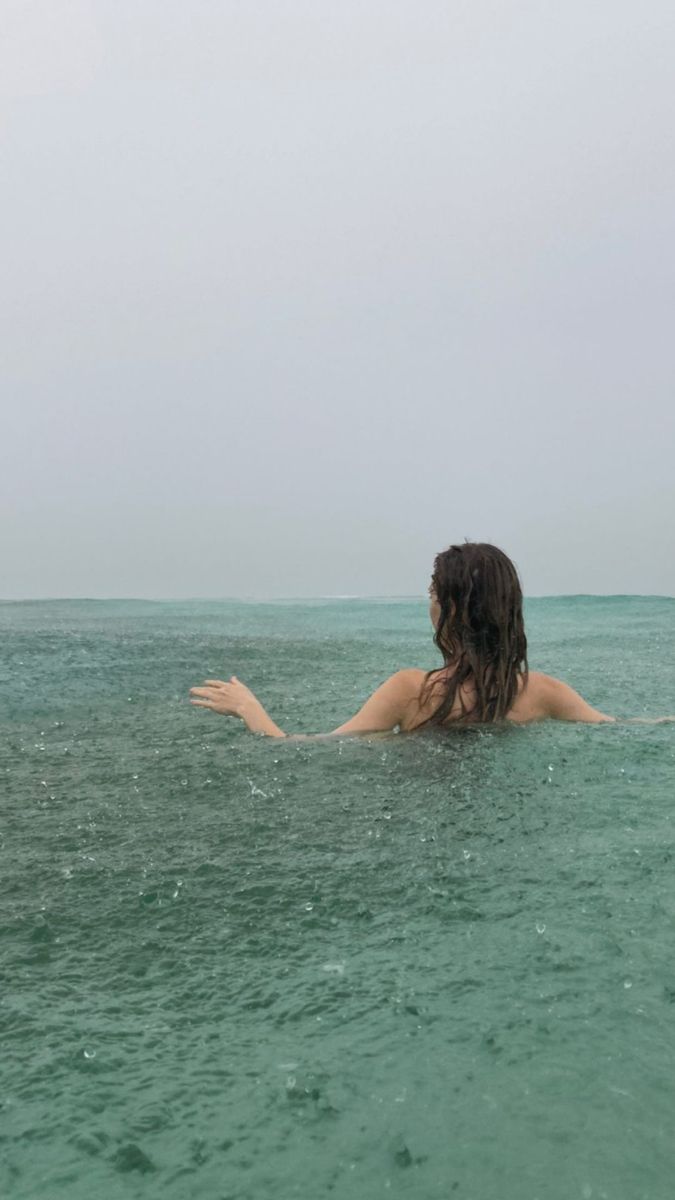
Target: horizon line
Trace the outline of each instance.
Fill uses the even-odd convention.
[[[404,600],[426,602],[426,598],[421,593],[380,593],[344,594],[329,594],[299,595],[266,595],[170,596],[101,596],[71,595],[0,597],[0,604],[85,602],[90,603],[122,603],[126,602],[155,604],[186,603],[298,603],[322,601],[332,601],[347,602],[351,601]],[[668,593],[636,592],[546,592],[540,593],[524,594],[524,600],[589,598],[606,599],[624,598],[675,599],[675,595]]]

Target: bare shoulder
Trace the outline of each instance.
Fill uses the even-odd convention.
[[[391,679],[397,681],[398,685],[404,690],[419,691],[426,677],[427,672],[420,668],[410,667],[412,668],[403,668],[394,674]]]
[[[423,686],[427,677],[427,672],[420,668],[403,668],[388,679],[388,684],[393,690],[400,715],[399,724],[402,729],[408,730],[415,727],[419,723],[421,710]]]
[[[409,723],[409,712],[416,705],[425,672],[414,668],[409,668],[397,672],[385,680],[365,702],[357,714],[338,728],[334,733],[348,734],[391,730],[397,726],[407,727]]]
[[[422,668],[404,668],[393,674],[386,682],[386,686],[406,704],[416,701],[420,695],[427,673]]]
[[[524,684],[523,691],[533,700],[542,700],[549,699],[554,695],[556,688],[561,682],[557,679],[542,672],[528,671],[527,680]]]
[[[590,723],[611,722],[615,719],[594,708],[568,684],[554,677],[538,672],[530,672],[519,698],[527,712],[526,720],[552,719]]]
[[[526,678],[521,677],[519,681],[519,691],[509,713],[509,719],[518,723],[527,723],[545,719],[550,715],[550,699],[551,691],[548,685],[554,681],[548,676],[536,671],[529,671]]]

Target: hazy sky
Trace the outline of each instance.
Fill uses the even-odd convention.
[[[424,592],[434,552],[463,537],[496,542],[515,558],[529,592],[675,592],[675,6],[671,0],[132,0],[0,0],[0,117],[2,293],[1,596],[271,596]]]

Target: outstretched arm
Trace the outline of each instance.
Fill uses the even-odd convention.
[[[193,687],[190,692],[192,705],[207,708],[220,714],[238,717],[243,720],[251,732],[279,738],[287,736],[283,730],[273,721],[253,692],[233,675],[229,682],[218,680],[206,680],[201,687]]]
[[[354,717],[333,731],[334,735],[367,733],[392,730],[404,722],[410,706],[415,702],[419,688],[419,677],[424,677],[424,672],[411,669],[397,672],[378,688]],[[233,676],[230,681],[208,680],[200,687],[191,688],[191,703],[222,714],[240,717],[252,732],[279,738],[288,736],[271,718],[253,692]]]
[[[656,725],[670,723],[675,723],[675,716],[622,718],[609,716],[595,709],[567,684],[562,681],[546,675],[530,673],[539,681],[539,698],[540,716],[566,721],[598,724],[607,723]]]

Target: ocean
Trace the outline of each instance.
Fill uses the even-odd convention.
[[[9,1200],[125,1200],[136,1197],[170,1200],[390,1200],[671,1200],[675,1173],[675,725],[541,725],[297,743],[254,737],[240,723],[188,705],[188,689],[208,677],[240,676],[288,732],[327,731],[351,716],[374,687],[400,666],[437,666],[425,600],[343,600],[274,603],[45,601],[0,604],[1,884],[0,927],[0,1194]],[[582,596],[527,601],[530,666],[561,676],[604,712],[627,717],[675,714],[675,599]]]

